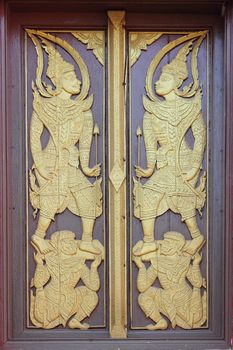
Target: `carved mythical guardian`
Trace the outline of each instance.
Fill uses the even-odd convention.
[[[182,92],[178,89],[188,77],[187,56],[192,46],[192,41],[188,41],[178,52],[175,58],[168,64],[163,67],[159,80],[155,84],[156,93],[164,99],[162,100],[156,98],[152,101],[144,96],[143,101],[144,107],[146,111],[143,120],[143,130],[147,159],[147,169],[136,166],[136,173],[138,180],[134,179],[134,192],[135,198],[134,215],[141,220],[144,237],[144,245],[134,254],[139,256],[154,250],[154,228],[156,218],[169,210],[181,215],[181,219],[186,223],[192,238],[200,242],[204,240],[196,221],[196,210],[201,211],[204,205],[206,196],[205,187],[205,172],[200,176],[206,141],[206,127],[202,116],[201,97],[201,90],[196,82],[192,92],[188,87]],[[185,137],[190,129],[192,132],[195,143],[192,149],[188,144]],[[143,186],[140,182],[140,177],[150,178]],[[201,184],[196,186],[199,179]]]
[[[170,321],[174,329],[177,326],[186,329],[198,328],[206,322],[207,316],[207,311],[206,290],[202,294],[201,287],[206,288],[206,281],[203,279],[200,268],[200,263],[202,259],[199,251],[201,247],[197,241],[185,241],[184,236],[177,232],[168,232],[164,234],[164,239],[160,241],[155,241],[155,252],[139,256],[134,255],[134,260],[139,270],[137,280],[137,286],[140,293],[138,299],[139,304],[146,316],[153,320],[156,323],[147,325],[147,329],[151,330],[166,329],[169,324],[163,316],[166,316]],[[140,240],[134,248],[135,251],[142,246],[143,242]],[[161,287],[154,287],[153,285],[157,278]],[[147,269],[143,261],[150,262],[150,267]]]
[[[30,128],[30,146],[34,164],[30,172],[31,183],[30,194],[31,205],[35,208],[35,213],[39,210],[39,218],[36,231],[32,238],[33,244],[43,253],[47,253],[51,248],[49,242],[45,240],[46,232],[52,220],[55,220],[55,216],[67,209],[81,218],[83,228],[82,239],[79,249],[96,254],[101,253],[93,244],[93,229],[96,217],[100,216],[102,212],[102,204],[101,179],[97,179],[100,173],[100,164],[96,164],[93,168],[89,168],[90,151],[93,133],[93,119],[91,108],[93,101],[93,96],[86,98],[90,84],[87,69],[79,54],[67,42],[48,34],[39,31],[27,30],[36,46],[38,55],[38,62],[36,83],[34,91],[33,111]],[[73,64],[64,60],[51,41],[60,45],[69,52],[79,67],[83,79],[82,82],[78,79]],[[41,41],[48,57],[47,76],[53,84],[54,89],[41,81],[43,66],[43,52],[40,42]],[[49,133],[49,139],[47,144],[43,149],[41,141],[42,132],[46,129]],[[86,177],[96,177],[95,183],[90,182]],[[82,83],[82,91],[80,88]]]
[[[90,325],[80,322],[90,316],[92,312],[96,307],[98,303],[98,297],[97,292],[100,287],[100,281],[98,272],[98,268],[103,258],[103,248],[99,242],[94,239],[93,243],[102,254],[95,255],[85,252],[80,249],[81,242],[75,239],[75,234],[69,231],[59,231],[52,234],[50,241],[50,251],[42,256],[39,250],[34,255],[36,266],[35,274],[31,282],[31,288],[35,288],[35,294],[31,290],[30,318],[35,327],[48,329],[63,325],[64,327],[68,324],[69,328],[87,329]],[[86,260],[93,260],[89,269],[86,264]],[[83,285],[77,287],[78,281],[82,281]]]

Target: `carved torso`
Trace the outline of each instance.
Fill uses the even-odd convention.
[[[175,167],[177,166],[178,157],[179,157],[179,161],[185,168],[189,167],[189,162],[191,161],[192,151],[188,145],[184,137],[190,127],[200,114],[200,104],[197,98],[190,99],[178,98],[177,100],[169,102],[166,101],[154,103],[147,103],[147,107],[150,115],[153,133],[155,137],[157,145],[156,160],[158,169],[168,165]]]
[[[75,101],[71,100],[66,101],[56,97],[49,99],[41,98],[36,105],[36,111],[40,120],[41,120],[46,128],[47,128],[56,147],[64,148],[68,148],[75,145],[78,141],[83,127],[84,116],[82,112],[80,104]]]
[[[190,257],[182,256],[165,256],[158,254],[157,259],[157,271],[159,280],[163,289],[166,290],[170,290],[182,288],[186,285],[186,281],[185,279],[190,263]]]

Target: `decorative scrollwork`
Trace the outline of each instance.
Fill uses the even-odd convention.
[[[140,56],[141,54],[141,50],[147,50],[147,46],[150,45],[159,38],[162,34],[163,33],[144,33],[136,32],[134,33],[130,33],[130,66],[132,67],[136,62]]]
[[[103,66],[104,64],[104,32],[100,31],[80,31],[76,32],[72,32],[73,36],[75,37],[82,42],[82,43],[87,44],[87,49],[91,49],[98,60]]]

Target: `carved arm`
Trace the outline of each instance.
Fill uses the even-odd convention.
[[[192,266],[191,264],[187,273],[187,277],[190,282],[193,286],[197,288],[201,288],[203,284],[203,278],[201,273],[200,266],[201,256],[197,253],[195,257],[194,258]]]
[[[84,118],[82,132],[80,138],[79,145],[80,157],[80,161],[82,168],[85,174],[85,169],[89,167],[90,150],[91,146],[93,129],[93,118],[91,110],[87,110],[89,111],[84,112]]]
[[[142,262],[141,268],[140,266],[137,278],[137,287],[140,293],[144,292],[152,286],[157,277],[157,270],[151,265],[147,270],[144,264]]]
[[[31,123],[30,128],[30,146],[34,163],[36,168],[40,167],[42,159],[41,158],[42,149],[41,142],[41,137],[43,130],[44,127],[42,122],[38,117],[35,111],[34,111],[32,115]]]
[[[194,167],[198,169],[200,169],[202,164],[203,156],[204,151],[206,143],[206,126],[201,113],[200,113],[197,119],[196,118],[192,125],[192,130],[195,141],[194,143],[193,154],[192,162]]]
[[[143,119],[143,131],[145,144],[147,159],[147,167],[153,169],[153,171],[155,166],[156,160],[156,156],[157,144],[154,131],[153,128],[152,118],[153,118],[151,113],[146,112]]]
[[[36,268],[35,273],[33,278],[33,282],[36,289],[42,288],[48,281],[50,277],[50,274],[46,266],[42,264],[44,263],[42,262],[38,262]]]
[[[100,282],[99,275],[97,269],[98,267],[92,264],[90,269],[84,264],[81,275],[81,278],[84,284],[90,289],[94,291],[98,291],[100,287]]]

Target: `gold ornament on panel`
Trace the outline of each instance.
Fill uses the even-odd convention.
[[[145,111],[143,119],[143,133],[139,126],[137,130],[138,146],[140,150],[141,137],[144,137],[147,161],[147,169],[140,167],[140,152],[138,152],[138,163],[135,167],[136,173],[134,180],[134,215],[142,222],[143,240],[138,241],[133,248],[133,260],[138,269],[137,286],[139,293],[138,302],[146,317],[154,322],[145,326],[149,330],[166,330],[171,323],[172,328],[179,327],[186,329],[198,328],[205,324],[207,317],[207,302],[206,281],[203,277],[200,266],[202,259],[202,248],[205,243],[204,235],[199,229],[196,217],[197,210],[200,214],[206,201],[206,171],[201,169],[206,145],[206,127],[202,114],[202,90],[199,84],[197,58],[200,46],[206,36],[207,31],[188,34],[170,42],[162,48],[152,60],[147,72],[146,81],[146,88],[147,96],[142,97]],[[165,233],[160,241],[156,237],[156,219],[169,210],[180,215],[181,221],[185,223],[190,234],[190,239],[186,240],[183,234],[172,230]],[[175,57],[162,67],[159,78],[155,83],[155,90],[152,83],[155,71],[162,58],[173,49],[179,46],[178,51]],[[187,62],[188,55],[192,55],[191,61],[192,82],[181,90],[180,88],[190,75]],[[186,140],[187,132],[191,132],[195,141],[192,148]],[[142,183],[141,178],[149,179]],[[158,284],[154,286],[156,280]]]
[[[98,297],[97,292],[100,287],[98,268],[104,258],[104,248],[98,240],[93,239],[93,230],[96,218],[102,214],[102,196],[100,172],[100,164],[98,164],[98,156],[96,150],[96,165],[91,168],[89,163],[92,140],[95,134],[96,145],[97,149],[97,138],[99,133],[98,124],[95,128],[91,109],[93,102],[93,95],[88,96],[90,85],[90,79],[86,65],[78,52],[66,41],[56,36],[38,30],[26,30],[36,48],[37,56],[37,68],[35,81],[32,86],[33,90],[33,111],[30,124],[30,148],[34,164],[30,170],[30,202],[34,209],[34,218],[38,214],[37,228],[32,237],[31,243],[35,250],[34,255],[36,266],[35,272],[30,285],[36,292],[31,291],[30,318],[32,323],[37,327],[48,329],[61,325],[65,327],[81,329],[88,329],[89,325],[82,322],[85,318],[89,317],[98,304]],[[66,208],[75,215],[81,218],[83,231],[81,240],[76,239],[75,233],[66,230],[54,232],[50,239],[46,239],[46,233],[52,221],[56,220],[56,216],[65,211]],[[56,47],[59,46],[69,54],[81,72],[81,82],[77,77],[74,64],[66,61]],[[45,52],[47,56],[47,66],[46,75],[53,84],[49,85],[42,81],[42,75],[44,68],[44,56]],[[46,128],[49,134],[47,145],[43,148],[41,142],[41,135]],[[96,177],[95,183],[89,182],[89,177]],[[83,286],[76,286],[82,280]],[[86,264],[89,259],[90,264]]]

